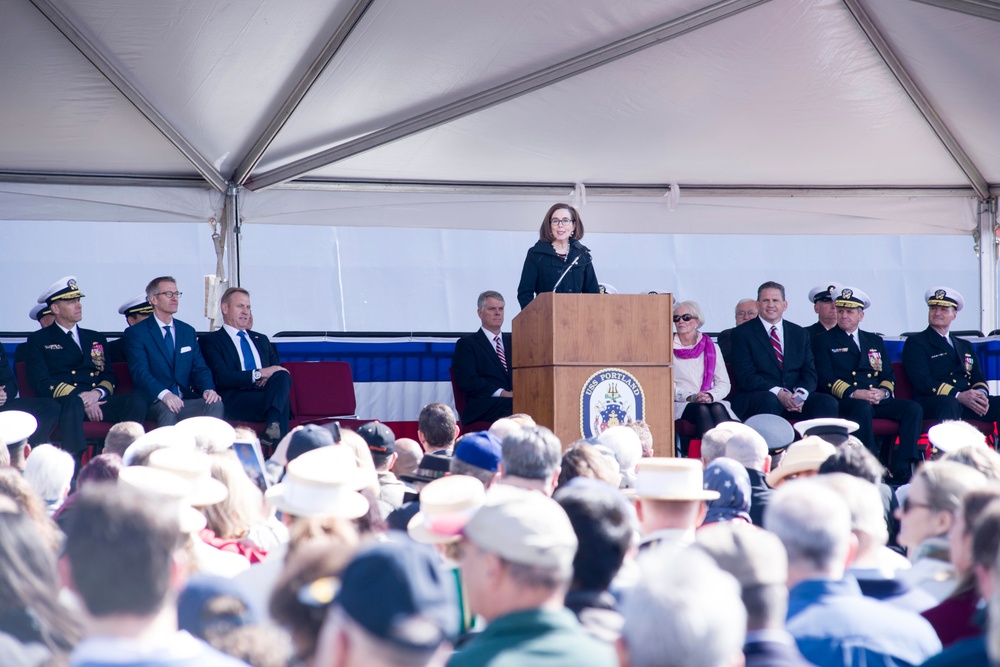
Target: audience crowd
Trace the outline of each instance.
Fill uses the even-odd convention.
[[[520,666],[547,665],[652,667],[1000,665],[1000,455],[975,423],[989,422],[994,408],[975,363],[945,327],[963,303],[953,289],[929,291],[930,353],[913,385],[937,383],[897,410],[896,384],[874,334],[852,337],[870,302],[860,290],[834,285],[810,293],[820,319],[808,330],[780,320],[786,298],[780,284],[764,283],[757,298],[737,305],[738,324],[718,346],[699,331],[703,318],[697,303],[680,302],[675,313],[685,381],[675,395],[679,418],[692,420],[701,442],[701,458],[658,456],[669,437],[638,421],[607,427],[594,437],[566,443],[525,413],[494,418],[487,430],[464,433],[451,406],[431,402],[419,414],[417,439],[400,438],[378,420],[352,430],[335,423],[288,428],[287,383],[266,340],[250,330],[248,293],[228,293],[226,330],[214,339],[215,370],[189,348],[192,378],[181,387],[171,369],[160,392],[156,370],[141,364],[154,416],[116,422],[93,458],[35,437],[51,425],[27,410],[0,410],[0,661],[4,667],[67,665],[75,667]],[[91,345],[87,380],[52,376],[60,430],[99,419],[115,385],[103,384],[103,343]],[[927,448],[910,442],[901,422],[895,449],[883,453],[865,418],[906,419],[932,410],[943,422],[930,429]],[[79,321],[80,289],[66,279],[47,292],[57,323]],[[130,361],[154,343],[181,346],[184,329],[167,317],[165,339],[141,340],[149,331],[127,333],[123,353]],[[154,323],[176,310],[176,282],[160,277],[146,291]],[[503,375],[509,342],[485,336],[466,344]],[[260,434],[222,421],[235,407],[262,416]],[[502,323],[502,296],[491,291],[478,306],[494,330]],[[481,405],[502,411],[509,388],[483,384]],[[91,341],[90,334],[70,326],[56,353]]]

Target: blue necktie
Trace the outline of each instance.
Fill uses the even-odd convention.
[[[174,339],[171,332],[171,325],[165,325],[164,328],[165,332],[164,339],[168,354],[168,356],[172,362],[175,355],[175,346]]]
[[[171,365],[174,365],[175,349],[175,345],[170,325],[165,325],[164,328],[165,332],[164,339]],[[171,389],[172,393],[180,395],[179,386],[175,383]]]
[[[241,330],[237,333],[240,340],[240,345],[243,358],[243,364],[244,370],[252,370],[256,369],[256,365],[252,349],[245,332]]]

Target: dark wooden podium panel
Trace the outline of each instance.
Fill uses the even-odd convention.
[[[622,368],[634,376],[643,390],[644,398],[644,421],[649,425],[654,437],[654,455],[659,456],[672,456],[674,452],[673,381],[671,366],[636,366],[624,364],[585,366],[551,366],[528,368],[514,368],[513,376],[514,411],[530,413],[536,422],[549,428],[559,437],[565,447],[583,436],[582,427],[581,397],[588,379],[597,372],[612,367]]]

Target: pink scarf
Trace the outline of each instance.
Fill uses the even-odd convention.
[[[715,346],[709,336],[702,334],[698,343],[693,347],[689,349],[674,349],[674,355],[681,359],[693,359],[704,354],[704,372],[700,391],[704,392],[708,391],[712,388],[716,363],[716,353]]]

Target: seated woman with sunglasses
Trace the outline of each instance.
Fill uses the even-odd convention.
[[[700,436],[723,421],[739,421],[724,398],[730,393],[731,385],[722,354],[717,344],[698,330],[704,323],[704,316],[698,304],[692,301],[681,301],[674,305],[673,316],[676,332],[673,339],[674,365],[675,418],[694,423]]]
[[[518,288],[517,296],[521,309],[525,308],[537,295],[544,292],[573,293],[599,293],[599,285],[588,248],[579,243],[584,234],[584,226],[576,209],[566,204],[559,203],[550,207],[543,220],[540,229],[540,239],[527,252]]]

